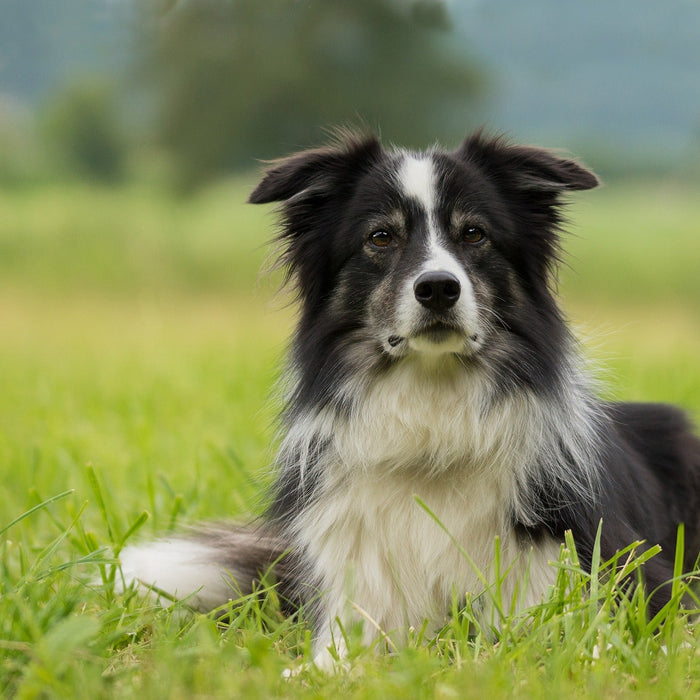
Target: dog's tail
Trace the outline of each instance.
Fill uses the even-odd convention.
[[[168,538],[126,547],[120,554],[122,580],[119,585],[129,586],[134,583],[151,590],[161,598],[183,600],[189,605],[203,611],[213,610],[231,600],[250,594],[262,577],[272,574],[284,595],[288,588],[290,562],[288,556],[288,547],[277,532],[266,529],[218,525],[204,527]]]

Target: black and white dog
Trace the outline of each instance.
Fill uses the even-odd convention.
[[[502,599],[522,608],[542,600],[556,573],[554,566],[565,531],[571,529],[582,561],[588,564],[601,517],[603,558],[637,539],[664,549],[644,567],[654,611],[668,599],[678,523],[685,523],[685,567],[692,567],[700,550],[700,445],[682,412],[669,406],[602,402],[594,394],[576,345],[551,292],[558,259],[563,195],[597,186],[597,178],[581,165],[539,148],[513,145],[477,132],[453,152],[385,149],[375,137],[346,134],[330,147],[299,153],[274,164],[249,198],[252,203],[282,202],[281,259],[299,294],[301,309],[288,366],[283,431],[271,504],[262,525],[239,529],[213,528],[195,535],[128,548],[122,557],[124,575],[211,608],[250,590],[255,578],[273,564],[284,596],[303,602],[314,626],[318,664],[330,663],[329,645],[344,653],[342,626],[362,621],[365,641],[429,623],[439,625],[449,610],[454,592],[478,594],[494,576],[494,540],[499,537]],[[418,495],[435,519],[416,501]]]

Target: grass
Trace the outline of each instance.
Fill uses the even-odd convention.
[[[645,619],[642,592],[626,593],[604,561],[592,578],[578,568],[573,543],[563,549],[552,599],[520,619],[507,620],[498,643],[475,623],[468,608],[456,613],[436,638],[416,630],[408,647],[395,655],[378,655],[351,643],[354,659],[350,673],[325,677],[312,669],[287,682],[280,671],[308,653],[309,631],[302,622],[281,617],[273,588],[231,604],[229,627],[212,617],[188,613],[184,604],[164,611],[132,592],[113,593],[113,554],[128,537],[148,537],[199,519],[243,516],[257,510],[274,448],[274,402],[268,400],[294,313],[272,297],[273,283],[257,281],[273,219],[262,209],[244,206],[246,181],[220,184],[192,200],[176,201],[163,193],[138,187],[110,190],[77,185],[0,193],[0,567],[0,693],[18,697],[329,697],[426,697],[691,696],[700,691],[697,628],[677,604],[685,585],[678,582],[675,600],[653,625]],[[673,401],[700,418],[700,251],[696,239],[700,205],[692,192],[670,186],[614,185],[583,197],[572,212],[575,236],[567,246],[574,271],[564,270],[560,286],[567,310],[593,356],[605,366],[606,394],[620,398]]]

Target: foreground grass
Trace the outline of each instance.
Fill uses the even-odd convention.
[[[281,617],[273,590],[232,604],[229,627],[178,606],[165,612],[137,595],[113,593],[113,555],[129,537],[148,537],[202,518],[243,517],[258,510],[272,449],[275,406],[269,398],[293,315],[256,282],[268,218],[254,208],[237,208],[245,190],[235,182],[186,203],[139,191],[47,190],[0,196],[0,271],[0,686],[3,694],[21,697],[325,697],[341,693],[347,697],[620,696],[639,693],[682,698],[700,692],[697,632],[675,601],[653,625],[644,620],[644,600],[616,596],[615,578],[603,573],[590,586],[570,547],[561,555],[559,582],[550,601],[520,620],[508,620],[498,644],[472,620],[469,610],[457,613],[436,638],[417,631],[409,648],[387,657],[353,646],[355,657],[349,674],[327,677],[310,670],[287,683],[280,671],[308,653],[308,630],[302,622]],[[610,187],[601,200],[588,199],[579,206],[579,238],[572,241],[576,271],[561,280],[567,307],[593,355],[606,366],[607,395],[623,398],[674,401],[700,417],[700,281],[696,240],[697,202],[680,191],[630,189],[616,195]]]

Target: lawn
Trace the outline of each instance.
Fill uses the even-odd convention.
[[[286,682],[280,672],[308,652],[309,634],[304,623],[282,618],[273,592],[231,604],[232,625],[222,626],[214,617],[191,614],[182,606],[163,611],[135,593],[114,594],[112,556],[128,537],[148,537],[200,519],[242,517],[258,511],[275,444],[273,387],[294,313],[284,296],[275,296],[276,279],[259,278],[274,220],[269,210],[243,205],[250,180],[224,182],[186,201],[140,185],[108,190],[72,185],[0,192],[0,686],[4,695],[22,697],[329,697],[525,697],[654,695],[676,697],[700,693],[697,633],[685,614],[669,608],[660,627],[643,620],[643,601],[615,602],[611,577],[596,577],[588,595],[572,549],[562,554],[560,584],[550,602],[524,620],[511,620],[498,644],[470,625],[469,610],[456,614],[438,637],[425,640],[417,630],[413,644],[398,654],[379,656],[357,647],[350,672],[330,677],[309,670]],[[580,197],[572,208],[568,263],[559,286],[566,310],[599,370],[606,396],[676,402],[700,420],[700,203],[694,191],[670,184],[613,184]]]

